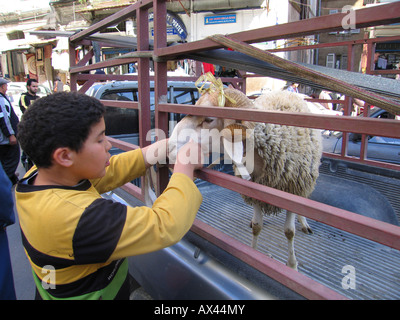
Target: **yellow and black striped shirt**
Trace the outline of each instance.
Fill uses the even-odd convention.
[[[92,181],[85,180],[73,187],[59,186],[35,186],[30,183],[36,177],[37,171],[34,167],[18,185],[16,191],[16,202],[25,250],[32,267],[38,289],[43,299],[114,299],[128,274],[126,257],[155,251],[171,245],[179,241],[190,228],[202,201],[202,196],[192,180],[183,174],[173,174],[167,187],[151,208],[145,207],[131,207],[102,198],[100,194],[114,189],[144,174],[145,170],[144,160],[140,149],[113,156],[103,178]],[[43,286],[42,281],[50,281],[49,285]],[[54,277],[48,276],[53,271]]]

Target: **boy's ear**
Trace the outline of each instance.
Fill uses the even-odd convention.
[[[55,150],[53,154],[53,161],[57,164],[64,167],[70,167],[73,163],[74,158],[72,150],[66,147],[60,147]]]

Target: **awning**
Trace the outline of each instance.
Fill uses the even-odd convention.
[[[26,44],[26,39],[19,39],[21,40],[17,40],[3,41],[3,43],[1,47],[0,52],[12,51],[17,50],[27,50],[31,47],[27,42]]]

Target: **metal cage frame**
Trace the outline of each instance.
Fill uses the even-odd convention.
[[[139,142],[140,148],[151,143],[145,140],[146,134],[150,129],[150,78],[155,80],[155,96],[160,97],[167,94],[167,61],[186,54],[219,48],[223,46],[208,38],[193,42],[168,47],[166,36],[166,0],[140,0],[84,30],[69,37],[71,91],[77,91],[77,81],[86,81],[79,91],[84,92],[97,80],[138,80],[140,102],[102,101],[105,106],[139,109]],[[400,227],[366,217],[330,206],[208,169],[204,169],[196,171],[196,177],[235,191],[273,204],[334,227],[400,250]],[[400,138],[400,122],[393,120],[370,119],[345,116],[339,117],[319,115],[268,112],[262,111],[212,107],[196,108],[191,106],[159,102],[156,98],[155,107],[155,126],[168,133],[168,112],[219,117],[306,127],[359,133],[364,136],[370,134]],[[345,299],[347,298],[317,282],[291,269],[196,219],[191,230],[228,252],[308,299]],[[127,19],[135,13],[138,27],[137,51],[130,55],[91,64],[87,64],[94,55],[90,36],[107,27]],[[231,38],[248,44],[257,42],[274,40],[341,30],[344,14],[339,13],[325,16],[232,34]],[[400,22],[400,2],[385,5],[356,10],[356,27],[359,28]],[[138,62],[138,75],[101,75],[82,73],[100,68],[125,64]],[[328,157],[344,159],[399,171],[400,166],[372,161],[364,159],[365,150],[361,150],[361,159],[345,157],[345,142],[341,155],[324,154]],[[361,41],[330,44],[347,46],[349,51],[349,66],[353,65],[351,59],[354,46],[366,44],[372,48],[381,38]],[[158,190],[163,190],[168,182],[168,168],[161,168],[157,175]],[[154,41],[152,50],[149,42],[148,12],[152,7],[154,12]],[[143,191],[130,183],[122,187],[140,200],[143,200]],[[115,139],[110,138],[111,143],[124,151],[139,147]],[[76,48],[90,48],[80,61],[76,61]],[[314,49],[328,44],[323,44],[279,50],[301,50]],[[148,71],[151,58],[154,62],[155,75],[151,78]],[[111,45],[106,40],[99,45]],[[349,100],[344,103],[350,106]]]

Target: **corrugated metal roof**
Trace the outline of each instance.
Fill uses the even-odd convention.
[[[184,57],[240,70],[246,70],[258,74],[310,86],[316,88],[330,90],[320,82],[319,84],[312,82],[288,72],[271,64],[262,61],[248,56],[239,52],[218,49],[214,50],[192,53]],[[329,68],[320,66],[302,63],[298,64],[332,77],[338,79],[366,90],[396,99],[400,99],[400,87],[397,80],[338,69]]]

